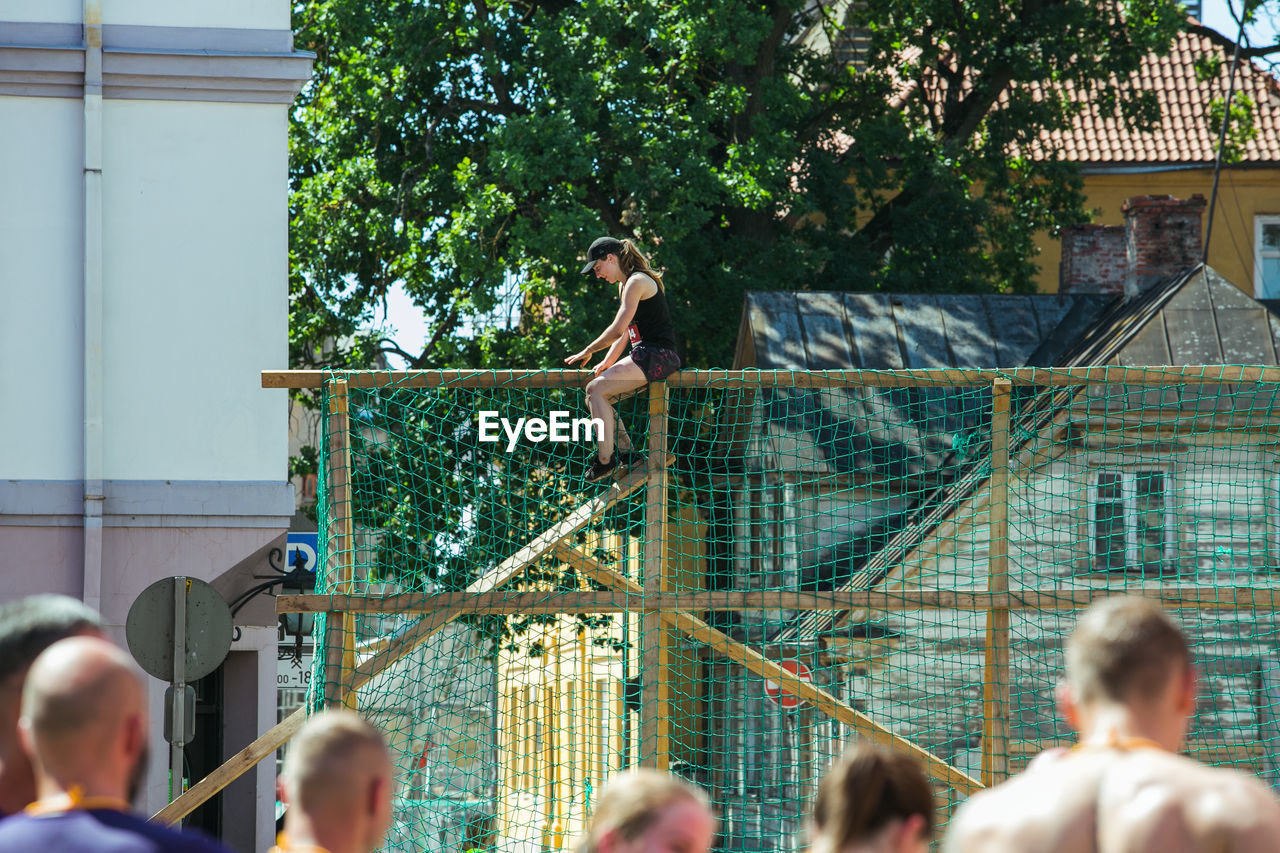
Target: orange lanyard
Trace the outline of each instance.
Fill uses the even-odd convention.
[[[1107,741],[1099,743],[1078,743],[1072,747],[1070,751],[1077,751],[1091,749],[1111,749],[1125,751],[1147,748],[1167,752],[1168,750],[1162,745],[1150,739],[1141,737],[1128,737],[1122,738],[1113,732],[1108,737]]]
[[[272,847],[267,853],[330,853],[324,848],[314,845],[295,846],[291,845],[286,835],[282,831],[277,839],[277,846]]]
[[[99,797],[84,797],[82,786],[74,785],[63,794],[43,799],[30,804],[24,809],[25,813],[34,816],[45,816],[79,810],[108,809],[126,812],[131,810],[131,804],[120,798],[103,796]]]

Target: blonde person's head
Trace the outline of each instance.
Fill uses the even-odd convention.
[[[821,782],[815,803],[812,823],[813,853],[843,853],[858,849],[897,851],[924,850],[933,835],[935,816],[932,790],[928,779],[919,763],[909,756],[889,752],[870,745],[858,744],[846,751],[831,767]]]
[[[391,793],[393,765],[381,732],[358,715],[348,710],[326,710],[310,718],[291,742],[283,765],[281,792],[289,806],[285,820],[285,834],[293,844],[335,849],[353,842],[360,849],[373,849],[381,846],[391,819]]]
[[[1191,655],[1186,638],[1177,622],[1154,601],[1136,596],[1118,596],[1094,602],[1080,619],[1065,645],[1065,674],[1067,682],[1079,703],[1146,703],[1159,696],[1169,683],[1179,676],[1188,676],[1191,664]]]
[[[649,261],[630,240],[622,239],[622,251],[618,257],[618,263],[625,279],[629,279],[632,274],[639,272],[649,276],[656,282],[660,290],[663,289],[662,275],[653,269]]]
[[[625,851],[677,849],[690,853],[707,853],[714,838],[716,823],[707,794],[699,787],[668,773],[647,769],[638,769],[614,777],[603,787],[576,847],[575,853],[621,853]]]

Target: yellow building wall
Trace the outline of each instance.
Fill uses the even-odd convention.
[[[632,765],[640,763],[643,749],[639,717],[627,718],[623,656],[611,648],[594,645],[570,615],[560,615],[554,623],[532,629],[519,650],[503,652],[499,665],[498,753],[500,765],[497,813],[493,828],[503,850],[512,853],[548,853],[569,849],[581,832],[595,797],[608,778],[625,768],[624,752]],[[703,745],[701,666],[696,646],[669,631],[673,651],[667,676],[670,701],[670,762],[696,763]],[[683,592],[705,589],[707,525],[698,514],[693,496],[684,493],[668,517],[666,553],[670,590]],[[590,531],[583,547],[589,552],[601,549],[616,556],[615,568],[637,580],[644,542],[612,532]],[[630,667],[634,676],[646,639],[642,636],[640,611],[615,615],[610,635],[620,636],[624,619],[632,645]],[[524,647],[537,640],[545,653],[532,658]]]
[[[1209,264],[1249,295],[1254,296],[1254,216],[1262,214],[1280,214],[1280,168],[1235,168],[1222,169],[1210,247]],[[1096,209],[1094,223],[1123,225],[1121,205],[1132,196],[1167,194],[1183,199],[1198,193],[1209,199],[1212,190],[1212,167],[1200,169],[1129,174],[1094,174],[1085,176],[1086,209]],[[1058,292],[1061,245],[1058,239],[1043,231],[1037,237],[1040,293]]]

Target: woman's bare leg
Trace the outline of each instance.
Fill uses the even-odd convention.
[[[589,410],[593,417],[600,418],[604,426],[604,435],[596,448],[601,462],[606,462],[614,455],[616,412],[613,408],[612,401],[645,385],[647,381],[642,371],[628,356],[622,359],[588,383],[586,390]],[[619,420],[618,429],[629,447],[630,441]]]

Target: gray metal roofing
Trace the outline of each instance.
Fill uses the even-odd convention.
[[[733,366],[767,369],[876,369],[1047,366],[1064,364],[1082,343],[1121,334],[1122,330],[1133,335],[1109,361],[1128,366],[1206,364],[1276,364],[1280,326],[1269,311],[1208,267],[1178,276],[1128,302],[1101,295],[907,294],[813,292],[750,292],[746,296],[739,336],[750,335],[754,359]],[[739,360],[750,350],[739,345]]]

